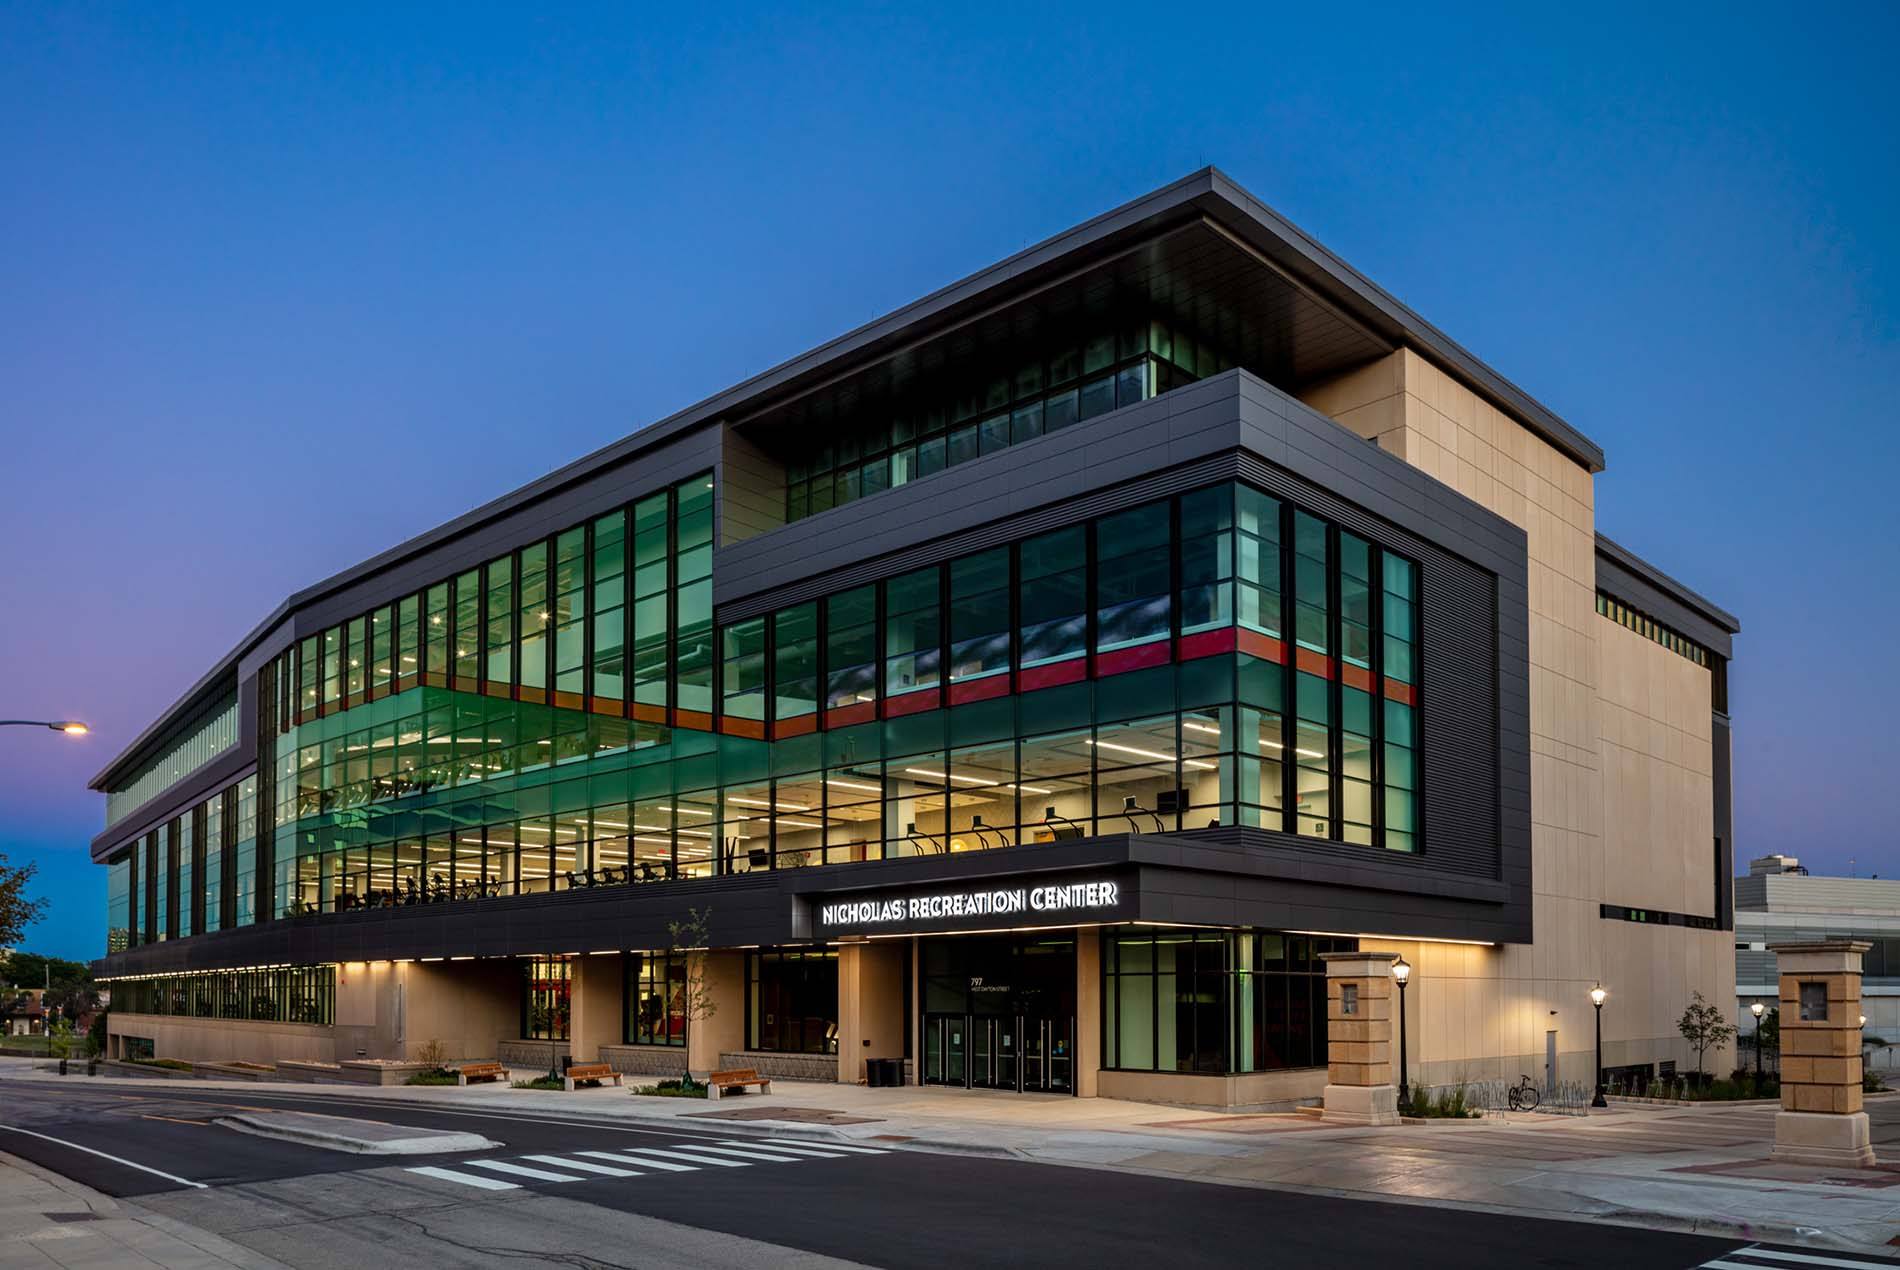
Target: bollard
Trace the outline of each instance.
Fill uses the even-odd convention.
[[[58,1074],[63,1077],[68,1074],[68,1059],[62,1057],[59,1061]]]

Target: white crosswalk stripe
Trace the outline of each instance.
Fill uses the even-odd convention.
[[[749,1160],[773,1162],[799,1162],[803,1157],[792,1153],[745,1149],[696,1143],[690,1149],[696,1153],[711,1153],[722,1156],[728,1155]]]
[[[624,1178],[642,1176],[637,1170],[566,1158],[553,1155],[526,1155],[524,1159],[564,1169],[575,1170],[599,1175]]]
[[[656,1156],[699,1164],[708,1164],[724,1167],[750,1167],[746,1162],[722,1158],[716,1155],[694,1154],[684,1151],[654,1148],[626,1148],[623,1153],[633,1157],[636,1161],[651,1156]]]
[[[862,1154],[885,1154],[891,1152],[886,1148],[873,1148],[850,1144],[831,1142],[796,1142],[788,1140],[762,1139],[760,1144],[770,1147],[799,1148]]]
[[[520,1189],[521,1183],[483,1175],[496,1173],[543,1182],[570,1182],[612,1179],[637,1179],[656,1172],[690,1172],[709,1167],[734,1168],[776,1164],[810,1165],[822,1160],[847,1159],[859,1154],[887,1154],[887,1149],[828,1144],[814,1145],[771,1140],[733,1139],[734,1145],[696,1141],[671,1143],[666,1147],[621,1147],[610,1150],[575,1150],[560,1154],[525,1154],[514,1159],[489,1158],[457,1161],[455,1168],[436,1166],[409,1167],[408,1172],[442,1181],[488,1190]],[[1806,1270],[1800,1267],[1787,1267],[1783,1270]]]
[[[1847,1270],[1870,1270],[1874,1267],[1892,1267],[1895,1263],[1885,1258],[1795,1252],[1752,1245],[1723,1254],[1718,1258],[1701,1264],[1696,1270],[1804,1270],[1808,1267],[1832,1267]]]
[[[498,1160],[472,1160],[463,1162],[465,1166],[481,1168],[546,1181],[572,1182],[585,1179],[569,1174],[563,1174]]]
[[[696,1171],[697,1166],[688,1164],[642,1158],[632,1159],[626,1155],[614,1152],[589,1150],[574,1153],[592,1158],[612,1161],[620,1164],[633,1163],[646,1168],[664,1171]]]
[[[450,1169],[432,1166],[409,1167],[408,1172],[482,1189],[495,1190],[520,1189],[517,1184],[492,1178],[463,1173]]]

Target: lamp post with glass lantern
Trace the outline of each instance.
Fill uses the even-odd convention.
[[[1757,1088],[1760,1084],[1762,1076],[1762,1038],[1761,1033],[1762,1021],[1766,1008],[1764,1004],[1758,1001],[1751,1004],[1750,1009],[1756,1023],[1754,1040],[1756,1053],[1755,1060],[1755,1075]]]
[[[1602,1038],[1602,1009],[1608,993],[1599,983],[1591,989],[1590,994],[1595,1012],[1596,1052],[1596,1075],[1594,1096],[1590,1104],[1591,1108],[1608,1108],[1603,1077]]]
[[[1399,1080],[1397,1111],[1402,1116],[1409,1116],[1413,1110],[1409,1092],[1406,1018],[1404,1000],[1411,967],[1401,956],[1392,966],[1390,973],[1399,990],[1398,1008],[1400,1037]]]

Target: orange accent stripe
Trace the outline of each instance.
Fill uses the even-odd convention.
[[[1305,648],[1295,648],[1295,665],[1297,670],[1330,680],[1334,677],[1334,663],[1332,658]]]

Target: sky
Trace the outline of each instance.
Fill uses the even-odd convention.
[[[92,737],[0,728],[0,853],[36,865],[50,909],[23,946],[75,958],[104,951],[104,873],[85,853],[104,811],[85,781],[289,593],[995,260],[1207,164],[1218,166],[1602,445],[1598,527],[1740,616],[1733,673],[1737,858],[1787,850],[1818,871],[1900,874],[1900,845],[1878,790],[1892,783],[1895,676],[1847,656],[1842,631],[1896,631],[1894,470],[1900,459],[1900,109],[1890,85],[1900,6],[1546,7],[1086,7],[622,6],[93,5],[0,1],[0,669],[0,717],[83,717]]]

